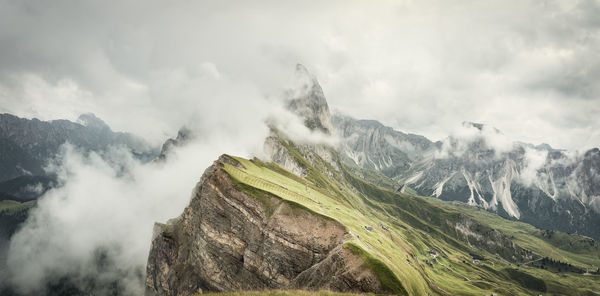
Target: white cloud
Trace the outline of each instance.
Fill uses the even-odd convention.
[[[555,147],[581,149],[599,145],[600,92],[596,82],[599,76],[600,24],[597,20],[599,5],[593,1],[458,1],[384,1],[371,6],[359,1],[302,2],[268,1],[230,5],[226,3],[141,1],[133,0],[115,6],[104,3],[53,1],[52,5],[42,3],[5,1],[0,17],[0,109],[26,116],[76,118],[79,113],[94,112],[117,130],[131,131],[156,141],[175,132],[191,108],[203,109],[206,102],[220,99],[219,92],[234,88],[240,90],[238,101],[246,90],[258,95],[273,95],[283,83],[296,62],[305,63],[320,80],[331,106],[354,117],[375,119],[405,131],[423,134],[433,139],[443,139],[462,121],[484,122],[519,140],[536,143],[547,142]],[[42,100],[32,98],[30,89],[39,89],[26,77],[35,77],[47,92]],[[68,82],[69,95],[56,90],[63,87]]]
[[[450,156],[462,157],[466,153],[467,153],[472,145],[477,145],[481,149],[492,149],[496,157],[501,157],[515,148],[515,142],[494,127],[488,125],[474,126],[480,124],[465,122],[462,125],[457,127],[451,132],[450,136],[443,140],[441,148],[436,151],[434,156],[437,158],[446,158]]]
[[[523,183],[528,186],[534,184],[535,181],[539,179],[538,176],[538,170],[542,169],[546,163],[548,152],[543,150],[538,150],[530,148],[525,148],[525,166],[521,170],[519,175]]]
[[[35,294],[42,290],[46,282],[59,279],[63,276],[70,276],[75,283],[84,283],[86,278],[96,279],[100,284],[119,279],[131,295],[143,295],[143,274],[149,250],[153,224],[157,221],[164,222],[179,215],[188,203],[194,186],[204,171],[220,154],[227,153],[248,157],[259,153],[262,149],[262,141],[267,134],[266,126],[260,132],[238,127],[238,132],[225,129],[202,135],[197,141],[171,151],[166,162],[139,163],[125,150],[114,149],[103,155],[93,153],[85,154],[68,144],[64,146],[60,158],[49,170],[57,174],[62,186],[47,192],[39,201],[23,228],[14,235],[8,255],[8,263],[11,283],[22,291]],[[96,254],[101,250],[106,251],[107,258],[118,264],[99,269]]]

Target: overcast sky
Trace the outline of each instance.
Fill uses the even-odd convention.
[[[213,124],[241,124],[239,115],[268,107],[292,74],[296,63],[303,63],[318,77],[331,108],[358,118],[375,119],[403,131],[423,134],[435,140],[444,138],[464,121],[482,122],[495,126],[513,139],[536,143],[546,142],[558,148],[581,149],[600,145],[600,3],[596,1],[355,1],[251,1],[178,1],[47,1],[24,1],[0,0],[0,111],[27,117],[76,119],[80,113],[94,112],[116,130],[131,131],[157,143],[174,134],[181,125],[193,123],[209,130]]]

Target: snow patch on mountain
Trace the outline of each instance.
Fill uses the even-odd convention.
[[[485,209],[489,208],[489,205],[485,199],[481,196],[480,191],[478,187],[480,187],[478,183],[473,180],[470,176],[468,172],[463,168],[462,169],[462,173],[466,181],[470,191],[470,196],[467,203],[470,205],[474,206],[478,205],[478,204],[475,199],[475,194],[477,195],[478,199],[481,203],[481,204]]]
[[[407,179],[406,178],[405,184],[413,184],[415,183],[423,176],[424,172],[425,171],[420,171],[415,174]]]
[[[499,201],[501,203],[503,208],[509,215],[518,219],[520,218],[520,214],[518,206],[515,203],[512,198],[511,191],[511,185],[513,177],[516,173],[515,167],[515,163],[511,160],[507,160],[503,169],[503,173],[498,179],[494,180],[491,172],[489,176],[493,192],[493,198],[492,202],[496,207]]]
[[[444,185],[449,180],[456,174],[456,172],[452,172],[449,176],[436,184],[434,188],[435,188],[433,195],[434,196],[439,198],[442,194]]]
[[[558,192],[554,179],[552,171],[547,172],[549,173],[544,173],[539,176],[535,181],[536,186],[549,197],[556,201],[558,197]],[[552,193],[549,191],[552,190]]]

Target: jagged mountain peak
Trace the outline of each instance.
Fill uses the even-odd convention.
[[[103,129],[110,130],[110,127],[101,119],[94,114],[92,113],[83,113],[85,114],[81,114],[78,118],[76,122],[87,127],[92,128]]]
[[[462,124],[462,126],[467,127],[474,127],[480,130],[482,130],[484,125],[481,123],[470,122],[468,121],[463,121]]]
[[[535,148],[539,150],[554,151],[555,149],[551,147],[552,146],[546,143],[542,143],[540,144],[535,146]]]
[[[593,157],[597,159],[600,158],[600,149],[598,148],[592,148],[585,153],[584,157],[587,158],[591,158]]]
[[[44,168],[47,158],[52,158],[59,152],[60,146],[66,142],[84,149],[94,151],[101,151],[110,146],[124,146],[129,148],[142,158],[148,156],[154,159],[154,149],[142,139],[127,133],[113,132],[109,126],[93,114],[89,113],[80,116],[77,122],[62,119],[47,121],[41,121],[37,119],[27,119],[8,114],[0,114],[0,181],[31,174],[36,175],[45,175]]]
[[[488,130],[493,131],[493,132],[498,134],[502,134],[502,132],[498,129],[494,127],[481,123],[472,122],[468,121],[463,121],[462,124],[463,127],[468,128],[475,128],[481,132],[485,131],[483,130]]]
[[[306,67],[301,64],[297,64],[296,67],[293,87],[286,92],[287,104],[288,109],[302,118],[306,126],[312,130],[318,130],[325,133],[330,133],[331,129],[331,116],[325,96],[321,87],[315,76],[310,73]]]
[[[166,159],[169,152],[175,147],[182,146],[190,142],[195,136],[194,132],[189,127],[184,126],[179,129],[176,137],[167,139],[163,144],[161,148],[160,154],[157,159],[162,160]]]

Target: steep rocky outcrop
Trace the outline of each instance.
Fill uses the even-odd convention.
[[[337,291],[368,292],[383,293],[380,282],[375,274],[367,268],[361,258],[346,250],[342,244],[349,238],[344,227],[335,221],[312,212],[298,205],[287,202],[271,194],[237,182],[224,169],[225,164],[241,166],[235,159],[223,155],[204,173],[195,190],[189,205],[181,216],[164,224],[155,224],[151,250],[148,258],[146,288],[146,295],[191,295],[204,292],[244,290],[283,289],[327,289]]]
[[[296,78],[295,81],[297,85],[285,95],[288,97],[287,108],[302,118],[306,126],[312,130],[318,130],[325,133],[329,133],[332,129],[329,108],[322,89],[316,78],[301,64],[297,64],[295,74]]]

